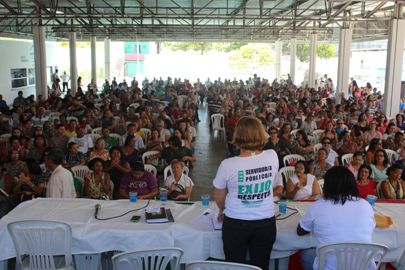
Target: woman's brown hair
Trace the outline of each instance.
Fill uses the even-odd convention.
[[[267,142],[267,138],[265,130],[262,124],[259,119],[253,117],[247,116],[249,117],[242,117],[238,122],[234,134],[233,138],[232,143],[242,149],[250,150],[254,151],[255,150],[261,150]]]

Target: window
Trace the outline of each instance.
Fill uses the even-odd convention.
[[[33,68],[29,68],[28,71],[28,85],[35,85],[35,69]]]
[[[18,88],[27,86],[27,69],[23,68],[18,68],[20,69],[11,69],[11,82],[12,88]]]

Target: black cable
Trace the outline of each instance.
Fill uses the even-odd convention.
[[[94,218],[97,220],[102,220],[100,221],[109,220],[122,217],[128,214],[129,213],[141,210],[147,207],[148,207],[148,206],[150,202],[150,200],[148,200],[147,204],[139,208],[128,211],[120,215],[104,218],[100,218],[97,216]]]
[[[289,209],[293,211],[293,213],[292,213],[287,216],[280,218],[280,216],[275,219],[278,220],[283,220],[288,218],[298,213],[298,210],[293,208],[287,207],[287,209]]]

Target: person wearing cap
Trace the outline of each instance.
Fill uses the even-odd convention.
[[[156,197],[158,193],[158,186],[156,177],[152,173],[145,171],[143,163],[139,162],[135,162],[131,164],[131,171],[124,175],[120,183],[119,196],[120,199],[129,199],[129,192],[138,192],[138,199],[151,199]]]

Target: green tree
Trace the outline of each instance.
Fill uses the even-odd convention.
[[[237,50],[231,55],[229,59],[233,67],[239,69],[251,68],[251,67],[259,65],[266,65],[271,62],[273,62],[273,53],[270,45],[266,44],[248,44],[244,46]]]
[[[212,49],[213,45],[209,42],[167,42],[163,45],[167,48],[173,51],[179,51],[177,50],[187,51],[191,50],[198,51],[203,55],[206,52]]]
[[[317,57],[321,58],[322,59],[328,59],[335,56],[336,54],[336,48],[335,44],[321,43],[322,44],[317,44]],[[297,48],[296,53],[297,57],[301,62],[305,62],[309,61],[310,53],[310,46],[307,42],[303,44],[297,44]]]

